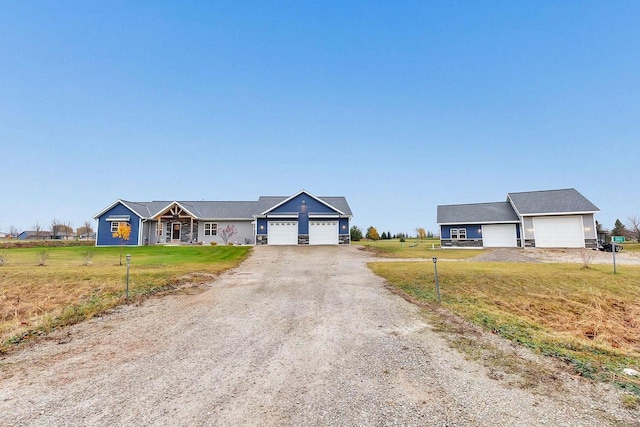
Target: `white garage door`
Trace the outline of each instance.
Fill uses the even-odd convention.
[[[338,221],[309,221],[309,245],[338,245]]]
[[[268,245],[298,245],[298,225],[297,221],[270,221],[268,224]]]
[[[533,218],[535,246],[548,248],[559,247],[563,248],[584,247],[585,245],[584,239],[583,222],[581,216],[568,216],[564,217],[537,217]]]
[[[482,231],[483,247],[517,247],[516,230],[516,224],[493,224],[491,225],[482,225]]]

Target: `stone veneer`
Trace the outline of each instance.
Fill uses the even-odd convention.
[[[479,240],[456,240],[454,246],[454,241],[450,239],[441,239],[441,247],[445,248],[456,248],[460,247],[465,248],[482,248],[482,240],[478,239]]]

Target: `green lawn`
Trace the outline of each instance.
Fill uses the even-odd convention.
[[[640,243],[627,241],[623,245],[624,251],[635,252],[640,252]]]
[[[438,265],[438,269],[443,306],[455,314],[518,343],[558,358],[572,365],[579,374],[592,378],[611,381],[640,396],[640,379],[622,375],[622,368],[640,369],[640,267],[626,266],[620,274],[613,274],[608,266],[595,266],[582,270],[578,264],[540,264],[512,263],[446,262]],[[402,293],[429,306],[436,306],[434,271],[432,264],[379,262],[369,264],[373,271],[383,277]]]
[[[434,257],[446,259],[465,259],[480,255],[487,251],[480,249],[440,249],[440,239],[426,239],[422,241],[415,239],[409,239],[403,244],[397,239],[392,239],[388,240],[380,240],[376,241],[364,240],[352,242],[352,245],[361,246],[381,257],[396,258],[430,258]]]
[[[119,265],[121,247],[100,247],[75,246],[71,247],[26,248],[0,249],[0,257],[4,259],[4,264],[0,269],[0,352],[7,349],[9,345],[32,335],[45,332],[55,327],[80,321],[124,302],[126,265]],[[170,288],[187,281],[194,283],[210,280],[211,276],[236,266],[250,254],[251,246],[145,246],[122,248],[122,263],[126,264],[125,254],[131,254],[129,294],[132,300]],[[38,255],[46,254],[45,266],[38,266]]]

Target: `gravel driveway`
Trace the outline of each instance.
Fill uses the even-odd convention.
[[[451,349],[440,333],[434,332],[417,307],[392,294],[366,266],[369,255],[352,247],[256,247],[252,256],[235,270],[224,274],[201,290],[171,295],[120,308],[110,314],[51,334],[47,339],[0,359],[0,425],[61,425],[161,425],[184,426],[213,425],[335,425],[536,426],[636,425],[637,417],[619,409],[616,392],[575,379],[568,380],[566,391],[547,396],[491,378],[487,369]]]

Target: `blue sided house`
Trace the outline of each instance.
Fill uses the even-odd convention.
[[[350,245],[350,223],[352,213],[345,197],[317,197],[306,191],[302,190],[291,196],[262,196],[256,201],[166,201],[136,202],[117,200],[94,216],[97,222],[96,246],[113,246],[121,244],[119,239],[112,237],[121,222],[131,225],[131,237],[126,244],[136,246],[162,244],[215,243],[225,244],[225,231],[232,229],[236,232],[227,241],[237,244],[274,245]]]
[[[552,248],[597,248],[597,238],[594,214],[600,210],[574,188],[569,189],[508,193],[506,202],[497,202],[453,205],[441,205],[437,207],[437,221],[440,229],[441,247],[446,248],[529,247]]]

